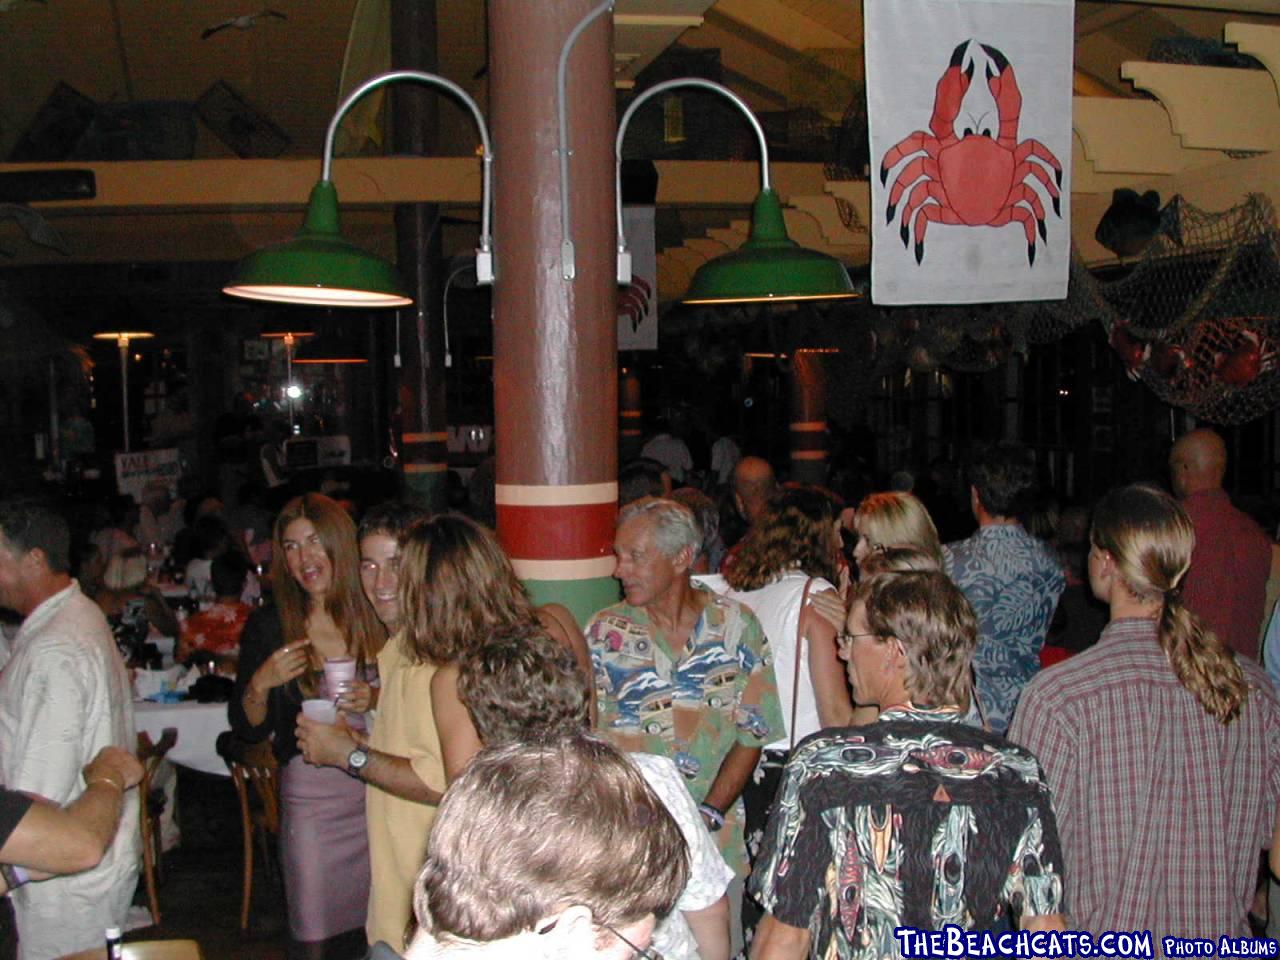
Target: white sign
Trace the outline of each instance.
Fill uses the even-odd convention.
[[[864,8],[872,195],[872,299],[876,304],[961,303],[1065,298],[1071,246],[1070,217],[1074,0],[866,0]]]
[[[136,502],[141,502],[143,489],[153,481],[161,481],[169,487],[171,497],[176,495],[176,485],[181,472],[178,448],[158,449],[114,454],[118,493],[132,496]]]
[[[651,206],[625,206],[623,212],[623,221],[627,246],[632,255],[632,281],[627,287],[618,287],[617,314],[618,350],[656,350],[658,345],[657,277],[655,239],[655,208]]]

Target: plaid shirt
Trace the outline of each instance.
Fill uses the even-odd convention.
[[[1240,715],[1227,727],[1211,717],[1179,683],[1156,638],[1156,621],[1124,618],[1108,625],[1096,646],[1037,675],[1025,688],[1009,736],[1038,755],[1051,787],[1065,860],[1070,926],[1094,931],[1150,929],[1157,947],[1165,935],[1212,938],[1249,935],[1246,913],[1254,890],[1259,849],[1270,844],[1280,793],[1280,702],[1263,671],[1239,658],[1250,692]]]

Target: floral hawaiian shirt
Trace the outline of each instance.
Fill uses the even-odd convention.
[[[663,634],[653,629],[645,609],[620,603],[598,612],[585,630],[595,672],[600,730],[621,749],[670,757],[696,801],[704,799],[726,755],[736,743],[757,749],[785,735],[769,644],[757,619],[743,604],[711,594],[682,655],[677,658]],[[726,824],[716,835],[727,863],[741,876],[747,875],[741,799],[726,814]]]
[[[1040,668],[1039,655],[1065,584],[1065,576],[1054,551],[1016,524],[983,526],[971,538],[944,546],[944,569],[974,607],[979,620],[979,641],[973,660],[978,697],[990,728],[1002,734],[1008,727],[1023,686]]]

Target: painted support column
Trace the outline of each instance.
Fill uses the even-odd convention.
[[[642,404],[641,384],[637,372],[633,369],[623,367],[621,371],[619,385],[619,456],[622,464],[639,457],[643,443]]]
[[[441,259],[440,207],[436,204],[398,204],[395,209],[398,266],[409,284],[415,303],[401,311],[401,341],[397,346],[401,361],[399,392],[401,416],[400,456],[408,498],[435,512],[447,508],[447,415],[439,266]],[[435,153],[441,91],[419,84],[401,83],[389,87],[394,152],[421,156]],[[437,70],[436,0],[394,0],[392,7],[392,62],[395,69]]]
[[[497,521],[500,539],[536,603],[562,602],[581,620],[617,599],[612,546],[617,496],[617,376],[613,141],[615,130],[612,18],[602,15],[582,32],[569,58],[567,75],[571,221],[576,254],[576,278],[562,279],[560,203],[556,109],[556,69],[562,44],[576,24],[598,5],[598,0],[489,0],[490,125],[494,144],[495,254],[494,321]]]
[[[799,483],[826,484],[828,462],[826,378],[823,358],[825,351],[800,348],[793,353],[791,364],[791,406],[790,445],[791,479]]]

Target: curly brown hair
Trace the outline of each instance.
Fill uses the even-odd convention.
[[[535,610],[492,531],[457,513],[443,513],[412,525],[402,537],[399,594],[405,650],[414,662],[442,665],[463,659],[499,629],[522,623],[537,629]]]
[[[767,585],[789,570],[798,569],[812,577],[821,577],[833,582],[837,579],[835,525],[840,510],[836,502],[825,490],[810,486],[787,487],[770,500],[759,520],[749,531],[724,578],[734,590],[755,590]]]

